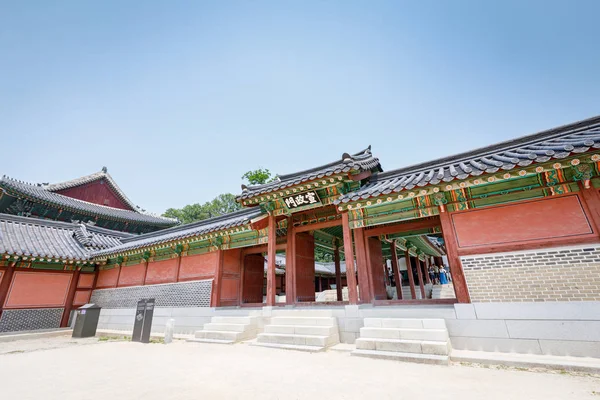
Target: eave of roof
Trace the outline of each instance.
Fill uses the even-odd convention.
[[[169,218],[138,212],[109,207],[76,199],[46,190],[44,187],[16,180],[4,175],[0,180],[0,187],[8,193],[18,197],[22,196],[34,201],[54,206],[59,208],[94,217],[98,216],[109,219],[135,223],[137,224],[164,227],[172,226],[178,223],[176,220]]]
[[[424,186],[457,180],[462,180],[474,176],[522,167],[555,159],[565,158],[573,154],[586,152],[593,148],[600,148],[600,116],[592,118],[511,140],[456,155],[381,173],[372,177],[371,182],[362,187],[357,191],[345,194],[335,200],[334,204],[344,203]]]
[[[261,210],[257,207],[254,208],[244,209],[220,216],[184,225],[177,226],[159,231],[141,235],[123,240],[123,244],[113,248],[100,251],[94,253],[93,257],[104,257],[108,255],[131,251],[185,239],[203,235],[222,230],[238,227],[249,223],[255,218],[261,215]]]
[[[237,201],[247,199],[304,183],[305,182],[337,174],[355,171],[359,172],[376,169],[382,171],[380,164],[379,159],[372,156],[371,151],[371,146],[359,152],[352,155],[344,153],[341,159],[328,164],[295,173],[278,176],[276,180],[267,184],[248,186],[242,185],[243,193],[236,197]]]

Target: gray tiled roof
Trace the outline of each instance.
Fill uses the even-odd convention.
[[[15,196],[20,196],[55,207],[86,215],[94,216],[139,224],[166,227],[175,225],[177,221],[173,219],[135,211],[126,210],[104,206],[76,199],[49,191],[44,186],[27,183],[4,176],[0,180],[0,188]]]
[[[121,240],[134,235],[87,225],[53,221],[36,218],[30,218],[4,214],[0,214],[0,254],[4,254],[30,257],[75,260],[85,260],[89,259],[91,252],[95,250],[110,248],[121,244]]]
[[[600,117],[596,117],[571,124],[453,156],[400,169],[385,172],[372,177],[371,182],[364,186],[360,190],[343,195],[333,203],[337,204],[407,190],[428,185],[464,179],[486,173],[494,173],[501,170],[505,171],[551,160],[564,158],[576,153],[582,153],[594,148],[600,148]]]
[[[360,172],[375,169],[381,170],[380,164],[378,158],[372,157],[370,145],[368,148],[353,155],[344,153],[341,159],[331,163],[307,170],[285,175],[281,175],[273,182],[261,185],[248,186],[242,185],[243,193],[236,198],[241,200],[283,189],[292,186],[316,179],[318,179],[336,174],[356,171]]]
[[[63,182],[51,184],[43,184],[43,187],[47,190],[53,192],[59,191],[87,184],[96,181],[105,180],[117,197],[133,210],[139,210],[140,208],[133,203],[125,194],[116,183],[107,171],[106,167],[103,167],[101,171],[89,175]]]
[[[122,245],[94,253],[94,256],[103,256],[136,249],[191,237],[202,235],[221,230],[240,226],[248,223],[253,219],[261,215],[260,209],[256,207],[234,212],[217,217],[204,220],[163,230],[138,236],[124,240]]]

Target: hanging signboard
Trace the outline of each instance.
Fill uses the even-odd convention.
[[[288,196],[283,198],[284,203],[289,210],[292,210],[307,206],[319,205],[322,204],[320,199],[316,191],[309,191],[302,193]]]

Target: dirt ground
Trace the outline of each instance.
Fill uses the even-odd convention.
[[[169,345],[132,343],[125,341],[100,341],[96,338],[75,340],[65,337],[0,343],[0,399],[32,399],[90,400],[99,399],[250,399],[456,399],[467,400],[522,399],[533,400],[600,399],[600,377],[562,373],[546,373],[456,365],[445,367],[352,357],[347,353],[330,351],[315,354],[256,347],[245,344],[227,345],[175,342]]]

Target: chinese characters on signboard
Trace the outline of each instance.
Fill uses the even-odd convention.
[[[303,193],[282,198],[288,209],[293,209],[309,205],[320,204],[320,199],[315,191],[311,191]]]

